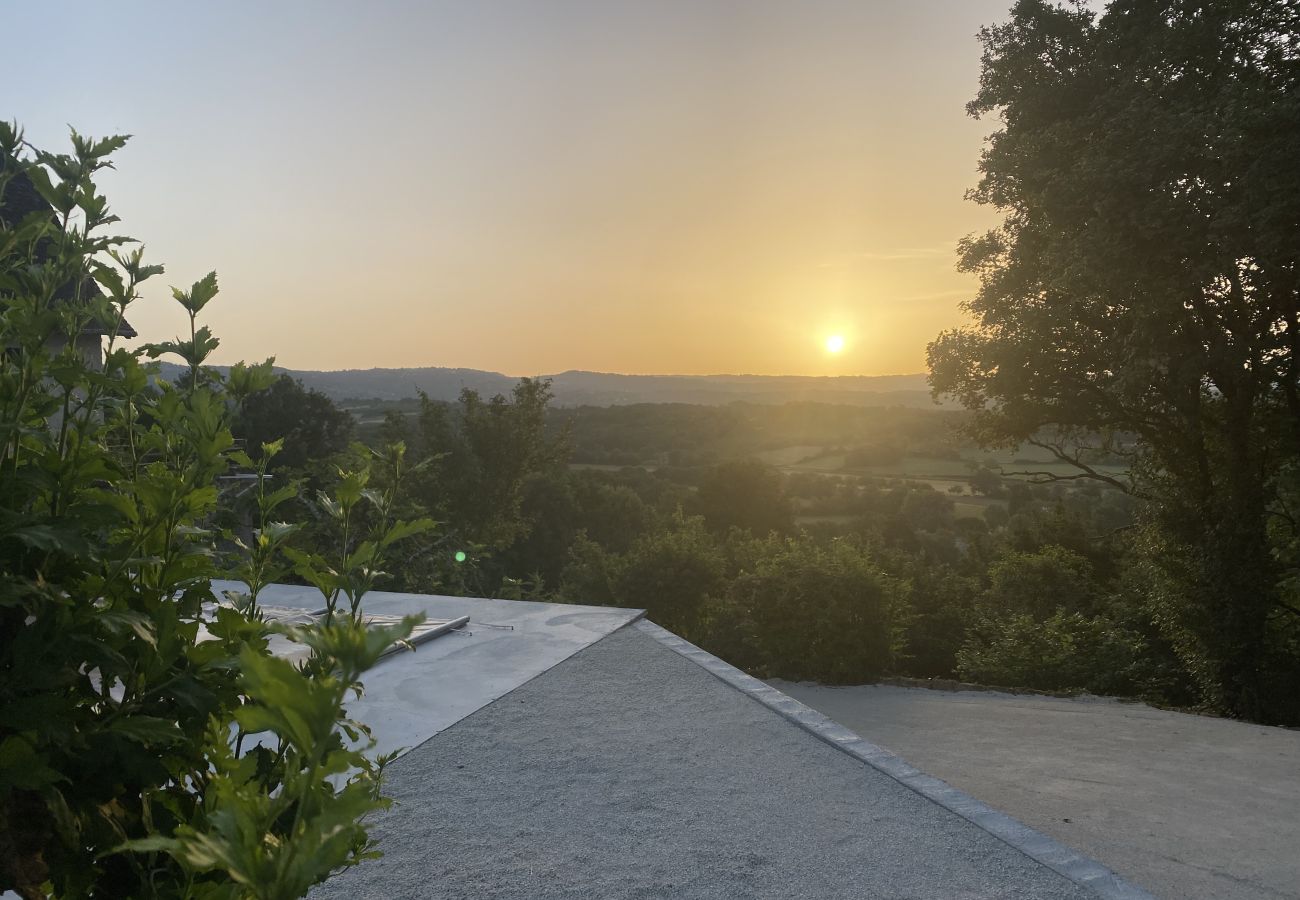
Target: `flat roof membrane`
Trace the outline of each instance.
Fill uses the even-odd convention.
[[[348,702],[348,714],[374,729],[377,753],[409,750],[641,615],[639,610],[474,598],[449,597],[376,591],[366,594],[361,607],[366,617],[397,617],[420,612],[430,621],[449,622],[469,615],[469,625],[415,646],[414,652],[397,652],[385,658],[364,676],[365,694]],[[263,588],[258,601],[265,608],[314,612],[323,606],[322,594],[313,587],[276,584]],[[244,588],[239,582],[213,581],[213,594]]]

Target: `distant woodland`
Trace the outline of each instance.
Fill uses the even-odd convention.
[[[908,406],[930,409],[941,403],[931,396],[924,374],[871,376],[675,375],[638,375],[581,371],[539,376],[550,383],[554,406],[561,407],[623,405],[642,403],[684,403],[700,405],[721,405],[739,401],[768,404],[795,402],[817,402],[869,406]],[[493,371],[447,367],[381,368],[328,371],[296,370],[275,367],[275,373],[285,375],[337,402],[399,403],[425,393],[434,400],[455,401],[465,389],[487,396],[509,392],[518,379]],[[184,366],[163,362],[162,373],[172,381],[184,374]],[[229,367],[213,367],[221,372]]]
[[[644,607],[652,619],[760,676],[856,684],[886,676],[954,678],[1009,687],[1116,694],[1193,707],[1203,700],[1146,599],[1143,569],[1128,540],[1136,523],[1132,497],[1109,484],[1052,481],[1068,469],[1031,445],[984,451],[962,433],[971,421],[968,412],[805,403],[552,408],[547,383],[524,379],[508,394],[485,398],[468,391],[454,404],[423,397],[403,402],[334,404],[284,377],[277,386],[249,400],[235,430],[251,447],[275,438],[313,448],[303,466],[276,459],[279,475],[324,489],[353,439],[377,448],[401,440],[416,470],[405,479],[400,495],[404,515],[430,515],[440,524],[430,537],[409,542],[379,586],[400,590]],[[1127,478],[1119,459],[1095,455],[1094,464],[1117,479]]]

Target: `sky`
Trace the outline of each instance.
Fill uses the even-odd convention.
[[[974,292],[974,278],[955,272],[956,241],[995,223],[994,213],[967,200],[984,138],[997,125],[965,116],[979,73],[978,27],[1004,19],[1011,0],[462,0],[458,2],[91,3],[49,0],[6,8],[6,76],[0,115],[18,122],[37,147],[66,149],[69,125],[86,135],[133,134],[100,184],[125,233],[143,241],[148,258],[167,267],[128,316],[146,340],[170,339],[184,323],[168,291],[216,269],[222,289],[205,319],[223,343],[213,362],[265,359],[297,370],[446,365],[528,375],[577,369],[631,373],[892,374],[924,371],[926,342],[963,321],[958,303]]]

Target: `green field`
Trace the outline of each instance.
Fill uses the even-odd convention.
[[[971,450],[962,453],[960,459],[940,458],[912,455],[887,464],[852,467],[847,467],[845,454],[830,452],[820,455],[808,454],[806,445],[794,449],[803,454],[798,462],[784,464],[766,458],[782,451],[767,451],[757,456],[789,472],[817,472],[827,474],[845,474],[902,479],[930,482],[936,489],[946,490],[953,484],[968,484],[971,472],[970,466],[985,463],[1001,466],[1005,476],[1024,480],[1033,476],[1013,473],[1033,472],[1054,475],[1078,474],[1079,469],[1054,459],[1038,448],[1024,447],[997,454]],[[1100,464],[1093,467],[1100,473],[1121,478],[1126,472],[1124,467]]]

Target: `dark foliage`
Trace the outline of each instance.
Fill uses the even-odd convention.
[[[1036,441],[1079,469],[1076,476],[1111,482],[1141,500],[1143,558],[1150,574],[1148,602],[1163,634],[1196,678],[1205,702],[1264,721],[1295,718],[1297,616],[1288,610],[1276,546],[1295,531],[1280,513],[1278,474],[1300,451],[1300,181],[1295,148],[1300,145],[1300,7],[1268,0],[1114,2],[1100,16],[1083,5],[1020,0],[1007,23],[983,31],[983,73],[971,114],[1001,119],[983,155],[974,199],[1006,214],[1002,226],[963,243],[962,268],[981,277],[980,294],[967,305],[976,325],[943,334],[930,347],[933,387],[960,400],[975,413],[975,433],[988,443]],[[1127,459],[1129,476],[1118,480],[1094,467],[1097,458]]]
[[[279,553],[296,528],[271,517],[297,488],[268,489],[264,468],[234,449],[230,421],[241,401],[270,382],[271,362],[219,372],[204,365],[219,342],[198,318],[219,291],[215,272],[172,294],[188,320],[187,335],[131,351],[120,346],[123,316],[146,280],[163,272],[125,239],[99,234],[115,221],[94,181],[126,138],[90,140],[73,133],[71,155],[31,149],[16,128],[0,122],[0,209],[15,178],[22,175],[45,203],[17,220],[0,214],[0,408],[0,891],[36,897],[110,897],[297,898],[341,868],[373,855],[363,817],[386,804],[377,794],[382,761],[370,758],[370,731],[347,718],[342,704],[382,652],[416,623],[369,629],[356,615],[368,572],[382,562],[382,548],[413,528],[388,518],[329,564],[337,580],[345,582],[351,608],[325,624],[284,629],[259,615],[258,588],[282,569]],[[257,469],[255,525],[246,544],[233,534],[223,543],[213,528],[219,477],[233,465]],[[221,574],[243,577],[251,590],[215,606],[211,580]],[[267,647],[274,633],[305,646],[301,666],[273,656]],[[185,373],[174,383],[163,380],[154,357],[181,358]],[[334,509],[358,506],[358,495],[340,495]]]
[[[274,470],[305,468],[311,461],[327,459],[345,449],[351,439],[354,423],[350,414],[340,409],[325,395],[317,391],[305,389],[300,382],[287,375],[282,375],[268,387],[251,395],[242,406],[232,428],[236,438],[242,440],[253,458],[259,458],[261,445],[277,441],[283,442],[284,449],[274,458],[273,465]]]
[[[767,535],[770,531],[785,535],[793,529],[793,512],[779,473],[770,466],[754,460],[733,460],[711,468],[699,485],[692,506],[702,516],[707,527],[716,533],[724,533],[732,528],[739,528],[757,535]]]

